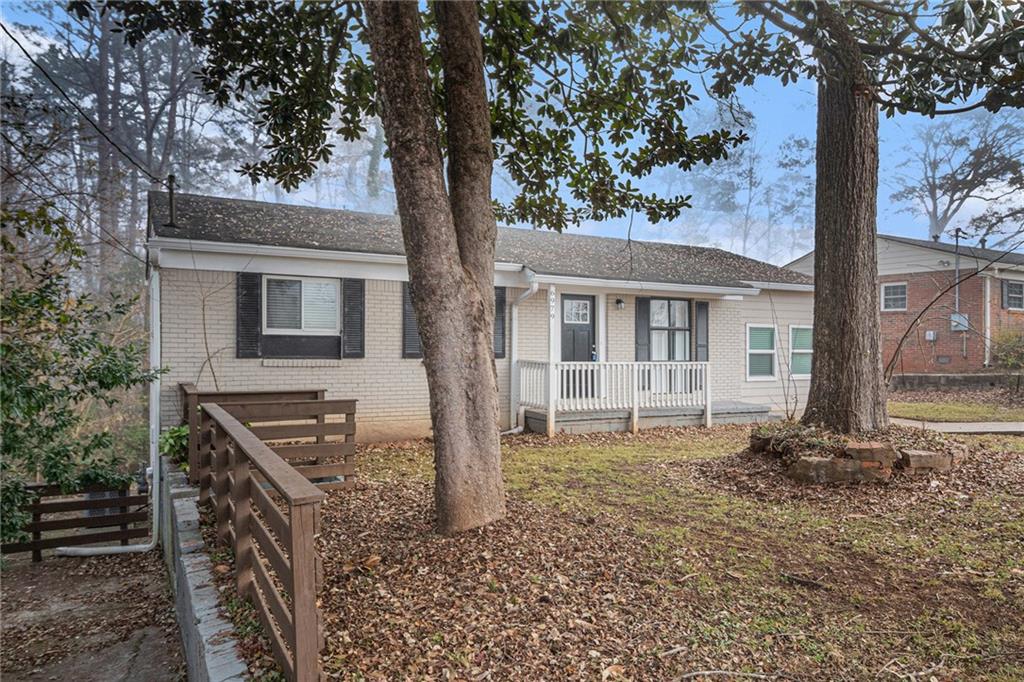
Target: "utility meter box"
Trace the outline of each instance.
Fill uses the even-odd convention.
[[[952,313],[950,318],[951,322],[951,331],[969,331],[969,322],[968,315],[964,313]]]
[[[924,337],[926,341],[931,342],[935,342],[937,339],[937,332],[933,330],[926,330],[924,333]]]

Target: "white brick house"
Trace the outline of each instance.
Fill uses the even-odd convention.
[[[812,288],[806,276],[716,249],[501,228],[497,244],[495,358],[501,404],[500,428],[585,430],[760,419],[803,408],[812,363]],[[150,195],[150,239],[152,325],[158,336],[161,362],[160,421],[164,427],[180,422],[178,383],[190,382],[207,391],[325,389],[329,397],[358,399],[359,440],[394,439],[426,435],[430,427],[428,392],[406,288],[408,278],[397,217],[177,194],[172,225],[167,194]]]

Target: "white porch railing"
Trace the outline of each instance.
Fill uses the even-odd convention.
[[[548,410],[549,431],[553,429],[553,414],[559,412],[577,412],[611,410],[631,410],[633,430],[636,430],[640,410],[647,408],[703,408],[706,425],[710,425],[710,396],[709,365],[705,362],[554,362],[554,376],[550,375],[551,363],[519,360],[517,364],[519,368],[519,407]]]

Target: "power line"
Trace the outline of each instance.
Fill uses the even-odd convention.
[[[153,182],[169,188],[169,183],[157,177],[125,151],[79,106],[46,70],[30,53],[1,21],[0,27],[7,36],[13,41],[33,66],[35,66],[62,96],[112,147]]]
[[[102,235],[90,230],[84,225],[80,226],[87,230],[90,234],[120,251],[146,265],[146,260],[137,255],[114,235],[83,213],[83,218],[93,223],[106,236],[106,240]],[[26,182],[16,175],[8,173],[8,178],[16,181],[37,198],[59,213],[73,224],[80,224],[77,220],[46,197],[42,196]]]

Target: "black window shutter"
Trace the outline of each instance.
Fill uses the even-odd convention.
[[[704,362],[708,361],[708,355],[709,347],[708,343],[709,323],[709,304],[705,301],[699,301],[695,303],[695,331],[696,342],[695,344],[696,356],[695,360],[699,362]]]
[[[494,337],[494,358],[505,358],[506,337],[506,289],[503,287],[495,287],[495,300]]]
[[[413,308],[408,283],[403,281],[402,288],[402,358],[423,358],[420,338],[418,330],[418,325]]]
[[[1009,289],[1008,282],[1002,279],[1001,284],[1001,306],[1004,310],[1009,308]]]
[[[261,277],[260,273],[238,272],[236,276],[236,358],[261,358]]]
[[[361,279],[342,279],[342,348],[341,357],[346,358],[365,358],[365,281]]]
[[[650,357],[650,298],[642,297],[638,297],[635,302],[636,316],[635,329],[636,361],[649,361]]]

